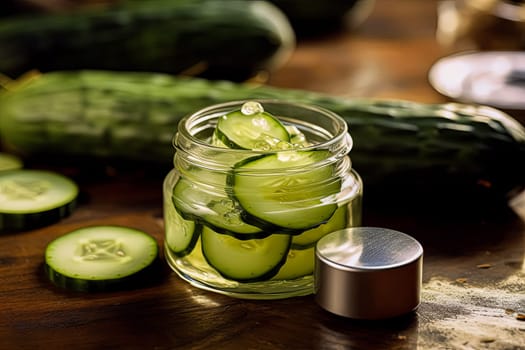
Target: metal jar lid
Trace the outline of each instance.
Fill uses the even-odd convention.
[[[355,227],[332,232],[320,239],[316,246],[315,271],[315,300],[325,310],[338,315],[358,319],[384,319],[400,316],[416,309],[420,302],[420,294],[422,279],[422,264],[423,248],[415,239],[401,232],[385,228],[369,227]]]

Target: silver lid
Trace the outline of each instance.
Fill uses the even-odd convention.
[[[341,316],[360,319],[383,319],[403,315],[417,308],[420,302],[420,294],[422,275],[422,264],[423,248],[415,239],[401,232],[389,229],[373,227],[358,227],[336,231],[325,236],[319,240],[316,247],[315,272],[315,297],[318,304],[328,311]]]

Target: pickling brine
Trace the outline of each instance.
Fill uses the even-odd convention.
[[[317,241],[329,232],[361,224],[362,181],[351,165],[349,154],[352,147],[352,140],[345,121],[332,112],[318,107],[272,100],[232,102],[208,107],[183,119],[174,138],[174,169],[165,177],[164,186],[165,255],[170,266],[184,279],[197,287],[241,298],[264,299],[276,299],[313,293],[313,277],[315,246]]]

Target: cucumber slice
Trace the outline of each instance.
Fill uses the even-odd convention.
[[[210,139],[210,144],[216,147],[223,148],[228,148],[218,137],[217,133],[214,131]]]
[[[58,286],[78,291],[104,291],[138,286],[152,275],[149,270],[158,259],[159,252],[157,243],[155,239],[142,231],[126,227],[116,226],[93,226],[78,229],[57,238],[48,244],[45,251],[45,269],[47,277]]]
[[[298,278],[312,274],[314,269],[315,253],[315,246],[309,248],[300,250],[290,249],[285,264],[281,267],[279,271],[271,280],[290,280]]]
[[[331,232],[338,230],[343,229],[347,227],[348,209],[347,205],[343,205],[338,208],[327,222],[309,230],[307,230],[300,234],[292,237],[292,249],[306,249],[315,246],[316,242],[325,235]]]
[[[53,223],[69,215],[74,208],[78,192],[78,187],[73,181],[62,175],[50,171],[18,169],[0,172],[0,231],[18,231],[42,226]]]
[[[246,103],[241,110],[232,111],[219,118],[217,124],[215,131],[217,139],[230,148],[245,149],[260,149],[264,150],[277,149],[290,142],[290,136],[285,126],[276,118],[270,114],[263,111],[262,107],[253,110],[245,113],[244,108],[249,103]],[[260,106],[257,102],[256,105]]]
[[[180,177],[173,190],[173,203],[175,207],[184,219],[198,222],[208,226],[218,232],[232,235],[240,239],[246,239],[261,238],[268,235],[261,228],[245,223],[240,216],[241,210],[236,202],[228,197],[223,187],[214,186],[213,189],[206,189],[183,177]],[[224,175],[223,183],[226,183],[226,175]]]
[[[218,233],[204,226],[201,236],[202,244],[202,251],[206,261],[222,275],[226,278],[242,282],[251,282],[265,280],[269,279],[277,273],[286,260],[290,244],[291,239],[289,235],[279,234],[275,234],[262,239],[242,240],[237,239],[228,235]]]
[[[23,163],[21,159],[19,157],[9,154],[0,152],[0,171],[4,171],[8,170],[19,169],[23,167]]]
[[[296,125],[285,125],[286,130],[287,130],[290,137],[290,143],[294,146],[292,147],[296,149],[302,147],[307,147],[311,144],[307,141],[305,136]]]
[[[165,238],[167,246],[173,254],[179,257],[182,257],[190,253],[194,248],[200,234],[201,229],[201,225],[192,220],[186,220],[178,213],[171,201],[167,200],[164,204],[165,228]]]
[[[308,165],[319,162],[327,158],[327,151],[316,150],[314,151],[288,151],[253,157],[238,163],[228,177],[228,183],[232,187],[233,195],[243,209],[242,217],[248,223],[262,227],[266,225],[274,225],[284,230],[294,231],[310,229],[326,222],[337,208],[333,197],[340,191],[341,181],[333,176],[333,166],[329,165],[309,169]],[[252,175],[249,170],[269,170],[263,174]]]

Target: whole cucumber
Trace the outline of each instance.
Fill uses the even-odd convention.
[[[293,49],[295,42],[294,32],[285,15],[274,5],[266,1],[212,0],[123,0],[104,7],[83,7],[69,11],[16,16],[0,19],[0,73],[15,78],[33,69],[41,71],[80,69],[98,69],[165,72],[172,74],[184,72],[216,79],[244,80],[264,70],[271,70],[284,62]]]
[[[180,119],[187,114],[209,105],[234,100],[262,98],[281,99],[319,105],[337,113],[345,119],[355,144],[350,154],[354,167],[362,177],[365,185],[365,200],[377,203],[397,203],[410,198],[414,202],[430,204],[437,203],[484,205],[505,200],[525,187],[525,129],[520,123],[503,112],[489,107],[460,104],[427,104],[395,100],[348,99],[311,92],[225,81],[217,81],[152,73],[141,73],[93,71],[47,73],[26,81],[16,82],[0,95],[0,136],[6,148],[26,156],[58,155],[80,157],[98,157],[161,164],[171,168],[173,155],[172,139]]]

